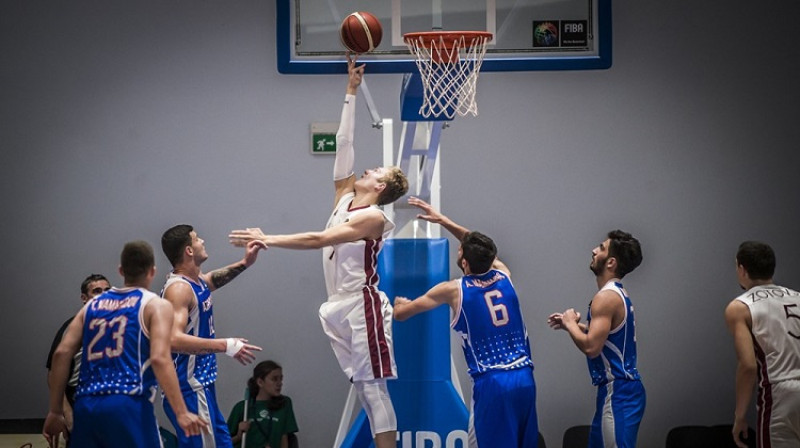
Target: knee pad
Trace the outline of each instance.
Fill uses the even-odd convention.
[[[377,379],[368,381],[358,381],[354,382],[354,386],[360,401],[368,417],[373,438],[377,434],[390,431],[396,431],[397,427],[397,421],[395,412],[390,397],[385,379]]]

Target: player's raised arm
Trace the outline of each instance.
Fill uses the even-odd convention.
[[[220,288],[230,282],[245,270],[256,262],[259,250],[267,250],[267,246],[261,241],[254,240],[249,242],[245,246],[246,250],[244,258],[237,262],[202,275],[204,280],[212,291]]]
[[[356,60],[348,51],[348,82],[338,130],[336,136],[337,149],[334,163],[333,176],[335,191],[334,207],[344,194],[353,191],[355,179],[354,170],[354,149],[355,103],[357,90],[362,81],[365,65],[356,66]]]
[[[417,197],[411,196],[408,200],[409,205],[415,206],[423,211],[417,215],[417,218],[433,223],[439,224],[451,233],[454,237],[460,241],[471,231],[467,228],[455,222],[451,219],[437,210],[427,202]],[[492,265],[492,269],[500,270],[510,277],[510,269],[497,257]]]

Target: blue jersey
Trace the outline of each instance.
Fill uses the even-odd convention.
[[[151,292],[140,288],[113,288],[93,299],[86,306],[83,326],[82,345],[83,350],[76,398],[89,395],[106,395],[115,394],[153,396],[157,381],[150,366],[150,345],[149,336],[143,322],[143,310],[148,302],[159,297]]]
[[[193,290],[196,300],[196,306],[190,310],[186,326],[184,330],[186,334],[202,338],[215,339],[215,334],[213,322],[213,310],[211,292],[206,283],[200,277],[197,283],[183,276],[171,273],[168,277],[162,292],[162,297],[168,287],[176,282],[186,282]],[[217,377],[217,362],[215,353],[207,354],[177,354],[173,355],[180,386],[182,391],[196,391],[214,383]]]
[[[473,377],[489,371],[501,371],[533,366],[527,332],[522,316],[517,295],[511,281],[504,272],[496,270],[491,270],[481,275],[467,275],[460,278],[461,300],[453,318],[452,327],[461,337],[463,349],[469,373]]]
[[[611,330],[600,354],[594,358],[587,358],[589,371],[593,385],[602,385],[616,379],[639,380],[640,376],[636,366],[637,364],[634,310],[631,301],[621,283],[610,281],[600,290],[611,290],[619,295],[625,306],[625,317],[619,326]],[[587,326],[591,321],[591,302],[587,316]]]

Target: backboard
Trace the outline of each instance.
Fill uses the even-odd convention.
[[[339,28],[343,18],[353,11],[367,11],[378,17],[383,27],[383,40],[374,52],[359,56],[360,60],[367,62],[371,73],[410,73],[416,71],[415,63],[403,40],[403,33],[436,30],[488,31],[493,34],[481,71],[516,71],[605,69],[611,67],[611,0],[276,0],[278,71],[285,74],[315,74],[346,73],[344,50],[339,38]]]

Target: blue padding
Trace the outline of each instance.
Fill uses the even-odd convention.
[[[468,410],[453,386],[450,375],[450,310],[446,305],[402,322],[393,322],[393,333],[394,350],[398,368],[398,379],[388,383],[398,422],[398,447],[447,446],[447,441],[461,440],[461,444],[451,445],[466,447],[468,420]],[[379,259],[380,289],[384,291],[393,303],[395,296],[404,296],[413,300],[438,283],[449,280],[449,247],[447,238],[433,239],[391,239],[386,241]],[[362,410],[341,447],[365,448],[373,446],[372,441],[365,439],[364,430],[369,438],[369,427]]]

